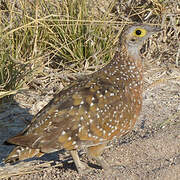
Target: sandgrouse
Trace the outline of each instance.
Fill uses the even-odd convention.
[[[94,73],[86,76],[82,79],[74,83],[69,87],[63,90],[54,97],[33,119],[29,126],[18,135],[7,140],[6,143],[17,145],[5,160],[5,162],[12,162],[29,158],[35,156],[41,156],[45,153],[53,152],[61,149],[65,149],[69,151],[73,159],[79,173],[83,172],[86,166],[80,161],[77,150],[82,148],[87,150],[88,157],[96,160],[101,165],[103,169],[108,169],[109,167],[108,163],[103,159],[101,155],[107,143],[115,137],[120,137],[128,133],[133,128],[141,110],[142,100],[143,72],[142,62],[140,54],[140,49],[142,46],[144,41],[154,33],[159,31],[160,29],[154,26],[139,24],[133,24],[124,29],[120,38],[120,48],[115,54],[114,58],[106,66]]]

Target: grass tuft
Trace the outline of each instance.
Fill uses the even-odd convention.
[[[0,60],[0,98],[12,94],[22,89],[24,84],[30,84],[35,77],[48,75],[44,71],[45,67],[53,69],[68,70],[75,72],[88,70],[93,71],[99,66],[107,62],[112,58],[114,51],[114,46],[117,40],[117,35],[111,23],[115,18],[111,13],[114,4],[110,5],[106,13],[100,13],[98,18],[97,13],[93,13],[92,6],[88,0],[73,0],[55,1],[51,0],[45,1],[30,1],[20,0],[16,2],[5,1],[1,1],[0,22],[0,48],[2,52]]]

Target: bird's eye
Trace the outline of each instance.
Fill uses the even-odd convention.
[[[144,37],[146,35],[147,31],[146,30],[141,28],[136,28],[138,29],[135,29],[134,33],[133,33],[135,37]]]
[[[141,35],[142,31],[141,33],[141,30],[137,30],[135,31],[136,35]]]

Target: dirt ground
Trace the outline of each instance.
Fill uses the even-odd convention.
[[[117,139],[110,143],[110,148],[106,149],[103,155],[107,162],[112,165],[112,173],[108,174],[103,171],[95,162],[89,162],[85,154],[83,152],[81,157],[84,162],[88,163],[91,167],[89,173],[79,177],[71,158],[67,152],[60,153],[58,159],[58,153],[54,153],[41,158],[42,159],[32,159],[25,162],[21,162],[13,166],[1,164],[0,171],[0,177],[4,179],[16,180],[47,179],[100,179],[109,179],[132,180],[146,179],[171,180],[180,180],[180,82],[174,79],[180,75],[178,68],[174,68],[170,74],[163,73],[164,81],[156,83],[155,85],[149,87],[148,83],[153,76],[148,73],[148,71],[145,71],[145,85],[143,107],[141,115],[133,131],[129,134],[121,139]],[[1,138],[2,143],[7,137],[16,134],[19,129],[17,126],[23,127],[32,116],[23,106],[28,108],[27,99],[22,94],[17,96],[23,105],[12,104],[1,113],[1,120],[8,121],[10,122],[0,126]],[[42,99],[45,98],[36,96],[37,97],[35,105],[31,109],[34,113],[40,109],[43,103]],[[1,159],[5,157],[9,153],[10,149],[8,146],[0,145]],[[163,72],[158,71],[161,75]],[[157,73],[153,75],[157,77]],[[16,122],[16,126],[12,125]],[[39,107],[36,110],[35,106]]]

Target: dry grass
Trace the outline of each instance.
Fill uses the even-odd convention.
[[[117,44],[118,36],[117,29],[120,30],[125,24],[135,22],[141,22],[161,25],[164,29],[160,44],[158,51],[153,48],[151,52],[144,48],[144,53],[149,60],[150,58],[152,65],[154,59],[162,65],[173,64],[179,67],[180,50],[180,46],[178,42],[179,36],[179,5],[177,1],[149,0],[144,1],[138,0],[122,1],[118,2],[89,0],[77,1],[66,0],[61,2],[52,0],[45,1],[29,1],[21,0],[15,1],[5,0],[1,2],[0,19],[1,23],[0,40],[1,57],[0,62],[0,99],[12,94],[16,94],[19,90],[33,88],[42,92],[52,89],[58,90],[59,86],[64,87],[69,81],[84,73],[90,73],[100,68],[112,58]],[[154,51],[156,55],[153,57]]]
[[[37,162],[32,161],[30,162],[23,163],[25,162],[23,162],[19,164],[15,165],[14,166],[13,170],[11,166],[8,167],[7,165],[5,168],[0,168],[0,179],[11,178],[9,177],[15,176],[28,174],[35,173],[46,170],[49,168],[51,168],[51,163],[53,163],[53,161],[40,163],[41,164],[37,164]],[[59,166],[61,166],[61,164],[56,165]]]
[[[47,1],[30,1],[21,0],[17,1],[2,1],[0,14],[1,28],[0,37],[1,35],[0,47],[3,51],[1,55],[0,76],[1,91],[0,98],[17,92],[17,90],[21,89],[25,83],[28,84],[36,77],[49,77],[49,71],[55,70],[66,71],[67,77],[69,73],[95,70],[103,64],[107,62],[112,58],[117,38],[113,24],[115,17],[110,14],[113,5],[109,7],[108,11],[106,13],[95,18],[93,14],[89,12],[87,0],[79,1],[76,0],[72,1],[68,0],[60,2],[51,0]]]

